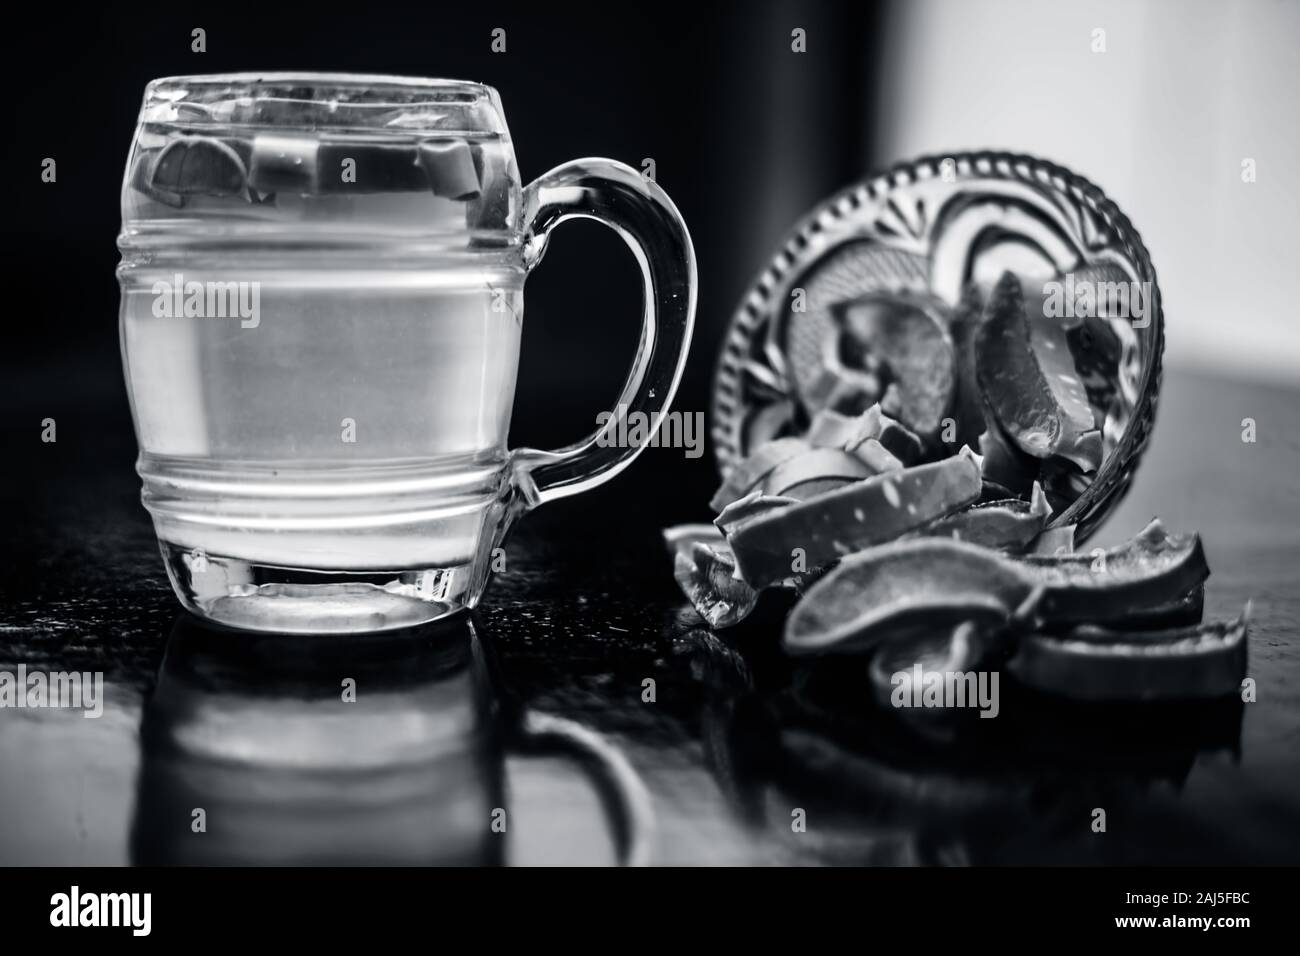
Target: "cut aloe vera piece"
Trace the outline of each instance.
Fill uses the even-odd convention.
[[[1126,631],[1157,631],[1200,624],[1204,617],[1204,583],[1195,586],[1182,596],[1169,600],[1129,608],[1124,615],[1122,621],[1116,624]],[[1077,622],[1068,622],[1061,627],[1052,629],[1052,633],[1063,634],[1073,627],[1078,626]]]
[[[1040,472],[1042,464],[1039,460],[1023,453],[1008,439],[996,421],[989,421],[979,440],[979,446],[982,462],[982,474],[985,480],[997,484],[1018,496],[1029,491]]]
[[[807,387],[802,396],[808,407],[816,409],[828,408],[847,416],[856,416],[878,401],[881,393],[880,379],[876,374],[857,370],[840,368],[836,369],[824,368]]]
[[[808,442],[801,438],[789,437],[775,440],[758,446],[745,458],[733,465],[710,502],[710,507],[716,512],[721,512],[727,505],[750,492],[777,466],[810,450]]]
[[[882,544],[847,558],[808,590],[787,619],[783,646],[792,654],[862,652],[886,640],[905,640],[920,631],[948,631],[966,620],[993,634],[1005,628],[1016,609],[1034,593],[1034,581],[1019,566],[988,549],[948,539],[919,539]]]
[[[479,175],[469,143],[462,139],[428,139],[419,142],[417,162],[425,174],[430,188],[435,196],[462,201],[478,198],[480,191]]]
[[[895,420],[883,416],[879,435],[875,437],[886,450],[906,466],[918,463],[922,454],[922,444],[918,435]],[[857,448],[850,448],[854,452]]]
[[[186,201],[184,196],[170,190],[154,186],[152,182],[152,170],[162,149],[146,149],[140,151],[136,158],[135,164],[131,171],[130,183],[132,188],[157,202],[175,208],[182,208]]]
[[[869,477],[876,473],[860,458],[838,449],[828,448],[816,448],[775,467],[761,483],[764,493],[771,496],[797,498],[805,500],[829,489]]]
[[[843,448],[856,438],[861,428],[861,416],[847,415],[830,408],[819,410],[813,418],[805,438],[815,448]]]
[[[1159,630],[1196,625],[1202,623],[1204,616],[1204,600],[1205,588],[1203,583],[1197,585],[1181,597],[1174,600],[1136,609],[1123,620],[1123,628],[1130,631]]]
[[[814,416],[807,435],[808,441],[816,448],[839,448],[856,453],[864,442],[875,441],[903,465],[914,464],[922,455],[921,439],[912,431],[882,411],[877,401],[859,415],[846,415],[831,409],[824,409]],[[859,455],[867,462],[867,456]]]
[[[875,439],[867,439],[853,448],[852,454],[862,461],[872,473],[878,474],[883,472],[901,470],[904,466],[903,462],[887,450],[881,442]]]
[[[512,197],[516,195],[519,187],[517,170],[513,168],[513,157],[506,150],[486,148],[483,144],[473,143],[471,149],[480,187],[479,194],[465,203],[466,224],[471,230],[484,229],[493,230],[508,229],[512,220]]]
[[[181,136],[171,141],[159,151],[150,170],[149,183],[151,189],[176,196],[207,195],[221,196],[245,194],[248,181],[248,174],[241,156],[231,145],[217,138],[202,136]]]
[[[868,410],[861,418],[862,426],[857,437],[846,445],[846,450],[856,453],[863,442],[874,440],[879,442],[881,446],[904,465],[910,465],[919,462],[923,452],[923,446],[920,437],[897,420],[883,413],[878,403]]]
[[[859,414],[850,416],[829,409],[821,411],[814,419],[807,438],[816,446],[841,448],[854,453],[866,441],[876,441],[903,464],[914,464],[922,454],[922,442],[916,434],[883,412],[879,403],[874,403]]]
[[[678,550],[674,560],[674,576],[683,593],[703,619],[713,628],[725,628],[738,623],[751,613],[757,601],[757,592],[735,575],[734,560],[728,551],[697,541]]]
[[[1095,471],[1100,465],[1102,447],[1091,406],[1074,369],[1068,347],[1061,347],[1059,356],[1050,350],[1036,351],[1032,344],[1031,322],[1019,280],[1011,273],[1004,274],[991,294],[975,339],[977,377],[985,398],[1003,429],[1020,450],[1038,459],[1058,455],[1076,462],[1084,471]],[[1034,314],[1032,322],[1053,321]]]
[[[1082,473],[1074,462],[1058,457],[1052,457],[1041,463],[1040,478],[1050,501],[1061,510],[1059,506],[1067,507],[1081,496],[1091,484],[1095,476]]]
[[[954,365],[955,380],[951,413],[955,423],[955,440],[957,447],[963,444],[980,448],[980,437],[986,430],[986,409],[982,390],[977,377],[975,346],[975,336],[983,315],[983,302],[979,289],[973,282],[966,287],[961,300],[953,311],[949,323],[949,331],[952,338],[955,358]]]
[[[871,294],[838,306],[836,317],[842,327],[841,350],[847,347],[861,350],[862,356],[840,356],[848,367],[867,367],[866,357],[874,359],[888,382],[886,392],[892,404],[886,404],[882,397],[882,408],[923,438],[930,438],[939,429],[951,401],[955,377],[953,344],[944,325],[935,314],[918,303],[887,294]]]
[[[1072,461],[1086,472],[1093,472],[1100,465],[1101,449],[1100,426],[1083,377],[1078,367],[1071,336],[1087,327],[1087,319],[1076,326],[1073,321],[1050,315],[1046,296],[1040,289],[1026,292],[1026,308],[1028,320],[1029,343],[1045,379],[1071,427],[1082,435],[1073,452],[1066,447],[1057,453]],[[1118,343],[1111,331],[1111,339]]]
[[[810,500],[777,510],[739,525],[728,536],[743,577],[755,587],[764,587],[884,541],[889,541],[934,519],[974,501],[980,493],[979,462],[968,448],[957,455],[939,462],[884,473]]]
[[[1007,488],[984,477],[982,481],[982,491],[977,503],[989,503],[1014,499],[1016,496]],[[988,458],[982,458],[985,463]]]
[[[309,195],[318,193],[321,179],[318,157],[320,139],[314,135],[257,134],[253,139],[248,169],[248,184],[261,194],[281,192]]]
[[[798,499],[790,497],[766,495],[760,487],[726,506],[714,521],[716,528],[725,535],[730,535],[742,524],[776,509],[780,509],[797,503]]]
[[[315,186],[321,193],[371,194],[375,193],[420,192],[429,188],[426,176],[420,165],[417,149],[409,144],[362,142],[353,139],[321,138],[317,149],[316,164],[321,174]],[[307,187],[311,185],[309,180],[302,180]],[[352,175],[344,177],[345,171],[351,171]]]
[[[1042,532],[1043,526],[1052,513],[1040,485],[1034,483],[1031,500],[1011,499],[972,505],[930,523],[912,533],[919,536],[946,537],[1001,551],[1024,552]]]
[[[965,615],[995,629],[1016,621],[1037,622],[1047,631],[1083,623],[1121,622],[1140,610],[1179,600],[1208,575],[1198,535],[1171,535],[1155,520],[1129,543],[1109,551],[1081,555],[1009,557],[987,548],[943,538],[921,538],[879,546],[847,558],[809,589],[788,618],[784,644],[791,653],[859,651],[910,627],[953,624]]]
[[[1083,377],[1080,373],[1071,338],[1089,325],[1086,319],[1069,320],[1051,314],[1047,302],[1048,298],[1040,288],[1024,293],[1031,348],[1054,396],[1069,416],[1071,424],[1087,432],[1099,428]],[[1077,455],[1065,455],[1086,471],[1096,471],[1097,464],[1082,461]],[[1118,371],[1118,351],[1115,355],[1115,371]],[[1118,345],[1112,331],[1110,337]]]
[[[1068,346],[1099,425],[1104,421],[1105,413],[1119,392],[1119,370],[1122,348],[1119,337],[1107,319],[1097,314],[1088,316],[1067,331]],[[1074,284],[1087,283],[1089,288],[1100,289],[1111,283],[1130,283],[1130,277],[1120,266],[1108,264],[1099,264],[1074,271]]]
[[[1068,341],[1078,374],[1094,412],[1094,419],[1100,429],[1104,424],[1106,413],[1119,394],[1119,370],[1122,346],[1116,333],[1105,319],[1090,316],[1078,327],[1068,332]]]
[[[1074,553],[1075,547],[1075,539],[1076,525],[1072,524],[1051,528],[1044,529],[1034,540],[1028,550],[1035,555],[1054,556]]]
[[[1044,620],[1059,623],[1121,622],[1135,610],[1177,601],[1210,576],[1199,534],[1170,534],[1158,519],[1149,523],[1137,536],[1117,548],[1055,556],[1028,555],[1019,560],[1047,590],[1038,609]]]
[[[844,488],[854,483],[857,479],[833,478],[812,479],[786,490],[782,497],[785,497],[801,501],[807,501]]]
[[[1161,631],[1117,631],[1087,626],[1078,628],[1065,637],[1037,634],[1024,637],[1008,668],[1021,682],[1040,691],[1086,701],[1145,701],[1219,698],[1237,693],[1246,674],[1248,611],[1236,620]]]

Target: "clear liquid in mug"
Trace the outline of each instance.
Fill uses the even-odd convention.
[[[140,448],[139,469],[170,573],[195,581],[195,602],[257,592],[260,567],[321,571],[339,570],[341,588],[370,571],[406,570],[355,586],[380,586],[427,601],[460,589],[490,528],[502,481],[521,330],[523,271],[518,249],[501,225],[513,221],[518,179],[508,141],[494,135],[437,138],[332,131],[325,135],[203,126],[200,134],[172,124],[146,123],[137,137],[124,190],[121,331],[125,368]]]

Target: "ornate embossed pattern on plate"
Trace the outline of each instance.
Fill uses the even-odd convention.
[[[898,165],[827,199],[798,224],[751,288],[731,321],[715,378],[711,434],[720,471],[746,454],[749,447],[782,429],[800,431],[832,390],[825,381],[827,364],[840,376],[831,342],[831,303],[873,292],[910,295],[956,305],[969,278],[991,281],[1005,268],[1035,278],[1085,270],[1128,277],[1150,291],[1145,326],[1118,319],[1109,320],[1120,342],[1119,398],[1104,424],[1106,458],[1091,484],[1052,524],[1077,524],[1076,541],[1091,534],[1125,493],[1149,436],[1157,404],[1164,338],[1161,299],[1150,255],[1127,217],[1094,184],[1062,167],[1031,156],[984,152],[925,157]],[[852,371],[845,371],[848,382],[833,381],[837,395],[852,385]]]

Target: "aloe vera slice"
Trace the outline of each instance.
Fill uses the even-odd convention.
[[[806,438],[815,447],[833,447],[856,453],[870,464],[869,456],[858,451],[866,441],[875,441],[901,464],[913,464],[920,458],[923,450],[919,436],[883,412],[878,401],[858,415],[847,415],[833,409],[824,409],[814,416]]]
[[[1031,322],[1019,280],[1012,273],[1004,273],[991,295],[975,337],[977,379],[998,422],[1020,450],[1038,459],[1058,455],[1074,461],[1086,471],[1096,471],[1101,459],[1101,437],[1083,387],[1078,378],[1068,348],[1060,348],[1060,357],[1047,350],[1039,354],[1032,346]],[[1032,321],[1051,321],[1035,314]]]
[[[1102,438],[1096,409],[1091,401],[1071,344],[1071,335],[1084,327],[1070,325],[1067,321],[1049,314],[1045,296],[1040,286],[1038,290],[1026,293],[1027,326],[1030,346],[1046,381],[1062,412],[1063,421],[1068,423],[1068,432],[1077,436],[1073,445],[1058,446],[1057,454],[1071,462],[1086,473],[1095,472],[1102,462]]]
[[[1046,528],[1034,539],[1029,548],[1030,552],[1037,555],[1050,556],[1074,553],[1075,547],[1075,539],[1076,525],[1071,524],[1052,528]]]
[[[804,570],[811,570],[868,547],[894,538],[977,499],[981,489],[978,462],[968,448],[944,461],[881,474],[808,501],[782,508],[737,526],[729,536],[742,576],[755,587],[764,587]]]
[[[773,510],[797,503],[798,499],[781,496],[766,495],[761,489],[756,489],[750,493],[727,505],[713,522],[716,528],[725,535],[730,535],[741,525]]]
[[[1160,630],[1199,624],[1203,621],[1205,588],[1201,582],[1181,597],[1174,600],[1137,609],[1125,618],[1122,626],[1127,630]]]
[[[1108,320],[1098,315],[1089,315],[1067,332],[1068,346],[1096,418],[1102,420],[1119,390],[1119,368],[1122,351],[1121,341]],[[1074,271],[1074,284],[1088,283],[1090,288],[1097,289],[1104,283],[1130,283],[1130,276],[1117,265],[1103,263]]]
[[[975,336],[983,314],[983,302],[978,288],[973,282],[966,287],[961,300],[953,311],[949,323],[949,330],[953,343],[955,357],[954,368],[955,380],[953,394],[952,413],[956,426],[955,442],[979,448],[980,437],[986,430],[985,405],[976,370]]]
[[[415,193],[429,188],[426,176],[420,167],[418,149],[409,144],[362,142],[334,137],[320,137],[315,158],[320,174],[314,185],[305,177],[298,187],[313,188],[322,193],[366,194],[371,193]],[[342,174],[345,166],[353,166],[356,175],[345,180]]]
[[[1047,590],[1039,609],[1044,619],[1057,623],[1121,622],[1136,609],[1177,601],[1210,576],[1199,534],[1171,534],[1157,518],[1129,541],[1114,549],[1052,556],[1028,555],[1020,561]]]
[[[749,492],[777,466],[810,450],[808,442],[801,438],[789,437],[775,440],[758,446],[745,458],[733,465],[710,502],[710,507],[716,512],[721,512],[726,506]]]
[[[806,499],[831,488],[868,477],[877,473],[860,458],[838,449],[828,448],[817,448],[777,465],[761,483],[764,493],[771,496],[784,496]]]
[[[845,449],[856,454],[865,442],[876,441],[903,465],[915,464],[920,460],[923,450],[920,437],[893,418],[877,413],[878,424],[873,434],[863,432],[860,440],[850,442]]]
[[[149,174],[150,189],[169,195],[182,196],[203,194],[218,196],[245,194],[248,176],[243,160],[231,145],[217,138],[204,136],[182,136],[174,139],[161,149],[154,161]]]
[[[979,440],[982,474],[985,480],[999,485],[1018,496],[1029,490],[1041,470],[1043,463],[1019,450],[1006,436],[996,421],[989,421]]]
[[[986,477],[982,477],[982,491],[977,503],[989,503],[1014,499],[1016,496],[1007,488],[995,482],[991,481]],[[986,456],[981,462],[988,462]]]
[[[860,479],[853,479],[838,477],[829,478],[812,478],[802,482],[797,485],[786,488],[781,497],[802,501],[807,501],[825,494],[842,489]]]
[[[843,448],[859,434],[862,416],[846,415],[832,408],[826,408],[817,412],[813,417],[805,438],[813,448]]]
[[[1038,634],[1025,637],[1009,663],[1009,670],[1023,683],[1038,690],[1086,701],[1143,701],[1185,699],[1211,699],[1237,693],[1246,672],[1249,608],[1236,620],[1154,632],[1118,631],[1086,626],[1078,628],[1065,637]]]
[[[975,504],[938,519],[912,533],[919,536],[946,537],[1001,551],[1023,552],[1042,532],[1044,524],[1052,513],[1040,485],[1034,483],[1031,501],[1012,499]]]
[[[470,144],[461,138],[429,139],[421,141],[418,147],[417,163],[423,169],[433,195],[461,201],[477,198],[480,193],[480,181]]]
[[[1198,535],[1171,535],[1155,520],[1130,542],[1108,551],[1077,555],[1009,557],[987,548],[945,538],[920,538],[874,547],[845,559],[808,590],[788,619],[783,642],[791,653],[859,651],[916,626],[945,625],[961,619],[964,613],[988,627],[1004,627],[1014,619],[1034,620],[1047,630],[1084,623],[1119,622],[1147,608],[1177,601],[1209,575]]]
[[[875,474],[891,471],[901,470],[904,466],[903,462],[884,447],[882,443],[876,439],[869,438],[854,447],[852,453],[868,467],[871,473]]]
[[[183,208],[186,202],[185,196],[167,189],[155,186],[152,182],[152,172],[161,149],[142,149],[138,154],[130,175],[130,184],[132,188],[155,201],[174,208]]]
[[[321,176],[318,154],[321,140],[315,135],[296,135],[284,133],[254,135],[248,167],[248,184],[260,193],[284,192],[311,195],[318,193]]]
[[[1022,568],[991,550],[954,540],[922,538],[877,546],[847,558],[809,589],[787,618],[783,645],[791,654],[848,653],[870,649],[882,641],[903,639],[919,630],[948,630],[965,621],[973,621],[982,629],[993,633],[1006,627],[1016,609],[1034,593],[1034,581]]]
[[[873,373],[839,367],[835,368],[822,368],[816,377],[803,392],[802,397],[808,408],[830,409],[847,416],[856,416],[878,401],[881,393],[879,377]]]
[[[1061,510],[1080,497],[1091,484],[1095,476],[1082,473],[1074,462],[1058,457],[1052,457],[1041,463],[1039,475],[1049,499]]]
[[[1204,617],[1204,583],[1195,586],[1182,596],[1169,600],[1128,608],[1121,621],[1115,624],[1127,631],[1155,631],[1201,624]],[[1052,633],[1062,634],[1071,627],[1082,626],[1068,621],[1063,629],[1053,629]]]
[[[882,402],[882,408],[924,439],[933,436],[939,428],[950,404],[955,377],[952,341],[942,321],[920,303],[890,294],[873,293],[840,305],[834,310],[841,327],[841,351],[847,346],[861,350],[863,357],[841,356],[849,366],[868,367],[868,356],[882,369],[891,403]]]

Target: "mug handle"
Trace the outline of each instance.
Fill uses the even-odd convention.
[[[625,240],[639,264],[645,286],[642,332],[637,354],[609,421],[580,442],[552,451],[523,448],[511,451],[512,481],[521,510],[529,510],[544,502],[580,493],[608,481],[629,465],[644,448],[644,443],[619,447],[614,443],[620,413],[642,412],[648,418],[669,406],[682,375],[692,334],[697,295],[697,273],[692,242],[678,210],[660,187],[623,163],[597,157],[570,161],[539,177],[524,190],[524,263],[529,271],[543,258],[552,228],[569,219],[593,219],[613,229]]]
[[[619,748],[603,735],[579,722],[557,715],[525,708],[518,721],[512,749],[526,755],[544,755],[563,758],[577,763],[594,787],[606,817],[614,843],[616,865],[626,867],[641,867],[651,864],[656,822],[652,798],[640,776]]]
[[[525,755],[561,757],[573,762],[582,770],[598,796],[613,838],[617,865],[624,866],[644,866],[650,863],[656,828],[653,801],[640,775],[615,743],[597,731],[577,721],[527,706],[515,695],[507,691],[497,655],[480,620],[474,614],[468,619],[472,653],[481,689],[505,728],[506,750]]]

